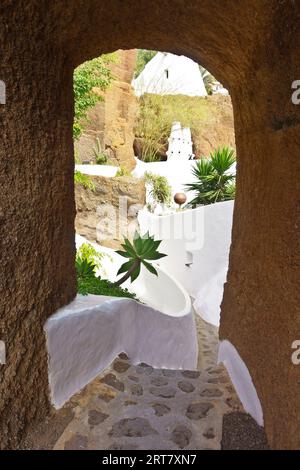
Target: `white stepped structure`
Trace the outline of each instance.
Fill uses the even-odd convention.
[[[192,141],[190,128],[182,128],[180,122],[174,122],[172,126],[170,138],[168,139],[169,145],[167,153],[168,160],[191,160],[194,158],[193,149],[193,145]]]

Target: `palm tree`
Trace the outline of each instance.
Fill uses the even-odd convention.
[[[212,88],[216,81],[214,77],[203,67],[200,64],[199,66],[200,72],[207,92],[210,96],[212,93]]]
[[[231,167],[236,161],[233,149],[225,147],[211,153],[209,160],[203,157],[198,160],[192,171],[193,175],[197,178],[197,181],[185,185],[187,190],[196,192],[196,197],[188,204],[193,207],[234,199],[235,195],[235,175],[230,172]]]

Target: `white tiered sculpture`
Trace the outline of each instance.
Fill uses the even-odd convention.
[[[168,160],[192,160],[194,157],[192,146],[193,147],[190,128],[182,128],[180,122],[174,122],[171,129],[171,134],[169,140],[168,138],[169,145],[167,153]]]

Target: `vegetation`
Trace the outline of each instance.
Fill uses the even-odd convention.
[[[195,198],[188,204],[195,208],[198,205],[207,205],[213,203],[234,199],[235,195],[235,175],[230,173],[230,169],[235,162],[234,150],[225,147],[212,152],[209,159],[203,158],[199,159],[193,169],[193,174],[198,179],[194,183],[186,184],[187,191],[194,191],[196,194]]]
[[[97,164],[102,165],[108,164],[107,163],[108,159],[106,153],[105,155],[102,151],[101,143],[99,138],[96,139],[96,145],[93,147],[92,152],[93,150],[93,155]]]
[[[201,125],[201,122],[207,117],[207,104],[205,98],[197,97],[189,97],[181,95],[167,95],[163,96],[146,94],[140,98],[140,110],[135,132],[136,137],[142,139],[141,159],[146,162],[160,160],[162,155],[166,150],[168,144],[167,140],[170,134],[172,123],[175,121],[180,121],[183,127],[190,127],[193,135]]]
[[[93,191],[95,191],[95,186],[89,175],[84,174],[77,170],[75,170],[74,177],[75,184],[77,184],[82,185],[85,189],[89,189]]]
[[[216,80],[215,79],[205,68],[200,65],[199,66],[200,72],[208,95],[211,95],[213,91],[213,88],[212,88]]]
[[[103,295],[136,299],[135,295],[127,290],[113,284],[109,281],[96,276],[95,272],[101,265],[101,261],[105,255],[105,254],[97,252],[90,244],[83,244],[77,251],[76,259],[77,285],[77,293],[84,295],[90,294],[99,295]]]
[[[75,103],[75,114],[73,128],[73,135],[75,140],[79,138],[83,129],[83,124],[87,117],[87,113],[90,108],[94,107],[97,102],[103,99],[100,93],[95,90],[96,88],[103,92],[107,89],[114,78],[108,65],[116,61],[116,54],[106,54],[92,60],[84,63],[75,69],[74,74],[74,80],[73,84]]]
[[[120,166],[120,167],[116,173],[115,177],[116,176],[117,177],[130,176],[130,171],[129,171],[125,168],[122,166]]]
[[[156,51],[141,49],[139,49],[137,55],[136,66],[134,75],[136,79],[137,78],[143,70],[148,62],[158,53]]]
[[[103,295],[117,297],[124,297],[138,300],[135,294],[128,291],[127,289],[119,287],[105,279],[102,279],[94,275],[92,276],[88,276],[81,278],[77,277],[77,291],[79,294],[86,295],[90,294],[99,295]]]
[[[86,243],[84,243],[77,249],[76,256],[76,264],[78,260],[79,261],[85,261],[88,263],[92,264],[95,268],[95,270],[99,269],[102,265],[102,261],[105,256],[107,256],[106,254],[98,251],[90,244]]]
[[[145,181],[151,188],[149,193],[153,200],[154,204],[163,204],[170,205],[171,201],[172,191],[171,186],[170,186],[166,177],[158,175],[148,172],[146,172],[144,178],[145,176]]]
[[[140,274],[141,266],[142,264],[151,274],[157,275],[157,271],[150,262],[154,261],[166,256],[167,255],[157,252],[158,248],[161,242],[160,240],[156,241],[150,236],[148,231],[144,236],[140,236],[136,231],[132,244],[128,239],[124,239],[124,244],[122,244],[124,251],[117,251],[117,253],[123,257],[129,259],[120,268],[117,274],[125,273],[124,276],[115,283],[116,287],[122,285],[129,277],[133,283]]]

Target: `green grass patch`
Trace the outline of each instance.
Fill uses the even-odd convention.
[[[98,277],[93,276],[87,277],[82,278],[77,276],[77,291],[79,294],[86,295],[90,294],[99,295],[111,296],[116,297],[123,297],[138,300],[135,294],[130,292],[126,288],[122,288],[113,284],[107,280],[102,279]]]

